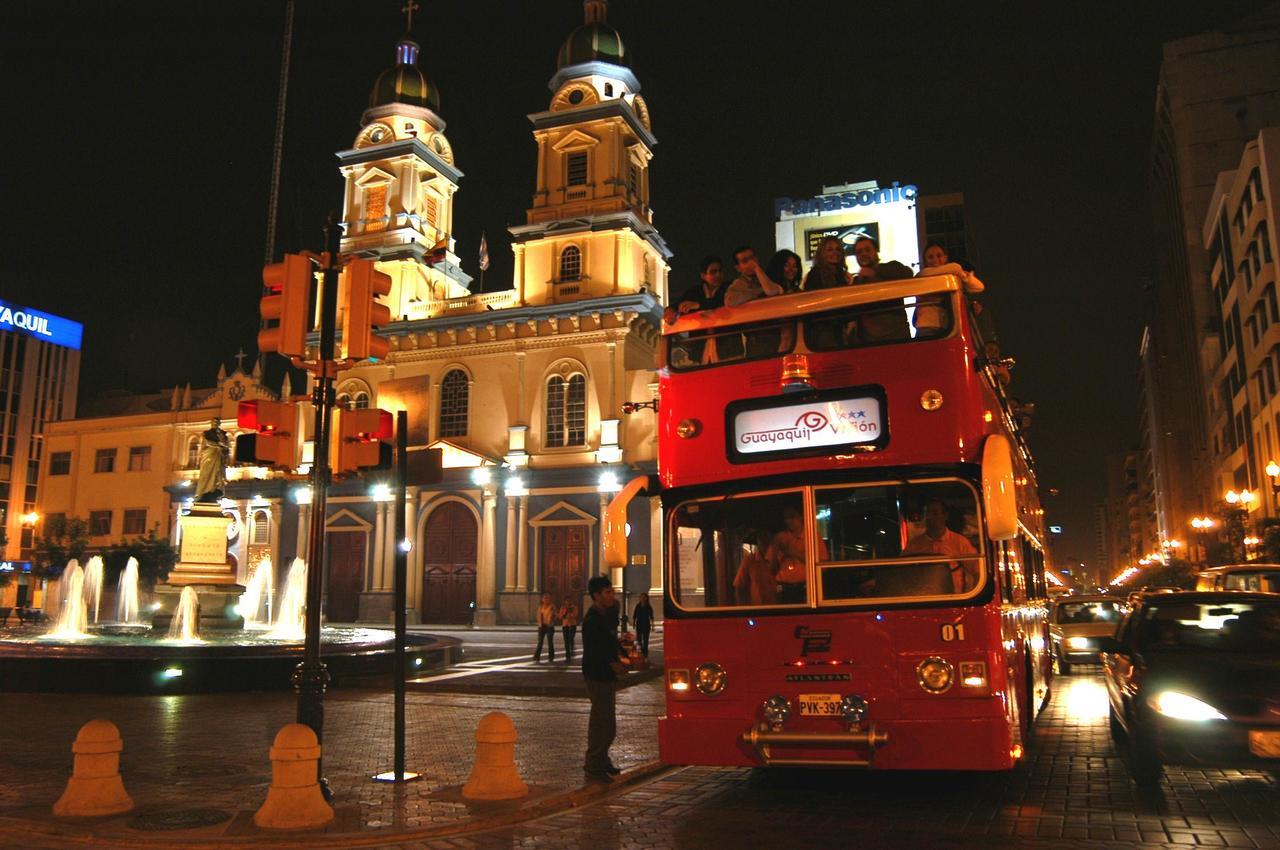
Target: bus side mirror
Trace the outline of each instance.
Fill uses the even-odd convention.
[[[648,488],[650,483],[650,476],[642,475],[631,479],[614,497],[605,509],[602,525],[603,545],[603,567],[607,570],[620,569],[628,565],[627,550],[626,522],[629,505],[635,497]]]
[[[996,541],[1013,539],[1017,536],[1018,524],[1017,504],[1011,445],[1008,439],[1001,435],[989,435],[984,442],[982,461],[982,489],[988,538]]]

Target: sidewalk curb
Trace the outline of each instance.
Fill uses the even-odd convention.
[[[78,829],[82,824],[74,822],[34,821],[0,815],[0,843],[16,839],[39,842],[25,845],[36,848],[81,846],[95,848],[147,848],[158,850],[200,847],[269,847],[284,850],[302,850],[312,848],[336,848],[369,847],[486,832],[530,822],[577,808],[611,797],[681,768],[653,761],[628,770],[608,784],[592,784],[558,793],[518,809],[490,816],[466,819],[446,825],[412,830],[370,830],[358,832],[328,833],[319,831],[267,832],[232,837],[218,836],[151,837],[144,833],[130,830],[106,835]],[[117,817],[91,819],[95,824],[121,820]],[[240,814],[236,811],[228,823]]]

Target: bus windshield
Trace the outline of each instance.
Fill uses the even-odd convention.
[[[965,482],[949,480],[794,489],[687,501],[671,511],[671,585],[676,602],[683,609],[760,608],[822,604],[882,603],[887,599],[942,599],[975,595],[984,582],[975,491]],[[811,496],[812,516],[806,512],[806,495]],[[820,579],[809,593],[814,575]]]
[[[868,346],[940,339],[949,335],[953,326],[952,296],[948,293],[933,293],[865,304],[814,314],[799,321],[800,338],[806,351],[821,352],[860,348]],[[757,360],[791,353],[797,346],[797,321],[787,318],[731,326],[692,330],[667,336],[668,364],[676,372],[690,371],[719,364]]]

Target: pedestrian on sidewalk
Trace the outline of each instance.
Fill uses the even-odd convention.
[[[595,576],[588,581],[588,591],[593,602],[582,620],[583,642],[582,669],[591,706],[588,727],[587,746],[584,761],[584,772],[590,780],[606,782],[621,771],[610,760],[609,749],[616,736],[616,695],[619,674],[626,670],[626,662],[609,614],[615,603],[615,592],[606,576]]]
[[[571,663],[573,659],[575,638],[579,620],[579,610],[572,597],[566,597],[563,605],[558,612],[561,624],[566,658],[566,663]]]
[[[650,634],[653,622],[653,610],[650,603],[648,593],[643,593],[634,611],[633,626],[635,630],[637,645],[641,654],[648,657]]]
[[[550,594],[543,594],[537,615],[538,631],[538,642],[534,657],[535,662],[541,662],[542,649],[545,639],[548,649],[549,662],[555,662],[555,626],[557,619],[557,610],[553,604]]]

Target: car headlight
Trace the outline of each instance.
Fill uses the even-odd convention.
[[[928,692],[938,694],[945,692],[951,687],[953,678],[953,666],[943,658],[931,657],[920,662],[916,669],[919,685]]]
[[[1174,691],[1165,691],[1156,695],[1151,704],[1160,714],[1174,719],[1194,721],[1225,720],[1225,716],[1212,706],[1194,697]]]
[[[789,701],[781,695],[774,695],[765,699],[762,708],[763,716],[767,724],[775,731],[780,729],[789,716],[791,710]]]
[[[698,691],[708,696],[715,696],[723,691],[727,682],[727,674],[721,666],[713,662],[701,664],[695,671],[695,685]]]
[[[1079,637],[1068,637],[1066,641],[1067,646],[1072,649],[1087,649],[1090,644],[1089,638]]]

